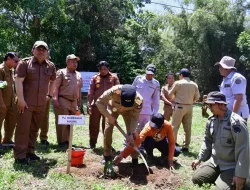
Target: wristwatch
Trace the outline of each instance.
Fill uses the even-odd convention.
[[[48,94],[47,93],[47,98],[48,96],[51,100],[52,98],[52,96]]]

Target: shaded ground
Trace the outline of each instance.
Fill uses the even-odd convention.
[[[140,164],[132,169],[130,163],[121,163],[117,166],[114,166],[114,170],[116,174],[115,178],[108,177],[105,179],[101,178],[107,183],[127,183],[129,187],[137,188],[145,185],[147,189],[177,189],[180,185],[181,182],[178,175],[170,172],[168,169],[161,166],[150,166],[151,174],[148,173],[147,169],[144,164]],[[103,173],[104,166],[96,161],[86,160],[82,166],[78,167],[71,167],[71,175],[73,175],[81,180],[87,181],[93,184],[97,180],[99,180]],[[66,167],[61,168],[56,168],[56,172],[66,173]]]

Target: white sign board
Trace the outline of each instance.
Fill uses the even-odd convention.
[[[58,118],[58,125],[84,125],[85,123],[85,116],[83,115],[78,116],[76,115],[59,115]]]
[[[80,72],[81,74],[83,85],[82,89],[81,87],[81,92],[88,92],[89,87],[92,76],[98,73],[99,72]]]

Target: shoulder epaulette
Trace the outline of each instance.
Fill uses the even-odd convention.
[[[136,96],[135,102],[137,105],[141,105],[142,103],[142,99],[138,96]]]

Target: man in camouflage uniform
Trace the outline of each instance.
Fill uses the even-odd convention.
[[[108,120],[106,123],[104,133],[104,158],[106,162],[111,161],[112,137],[113,129],[117,122],[118,115],[122,115],[126,126],[126,130],[128,135],[128,139],[133,139],[133,133],[138,125],[138,120],[142,106],[143,99],[141,95],[137,92],[135,87],[131,85],[126,84],[124,85],[117,85],[104,92],[101,96],[97,99],[96,104],[99,110]],[[136,152],[132,157],[132,164],[139,164]]]
[[[216,183],[216,189],[231,189],[234,185],[237,190],[243,188],[245,181],[249,176],[249,137],[247,125],[244,119],[227,108],[226,96],[220,92],[215,91],[208,94],[207,100],[205,102],[209,107],[213,115],[209,117],[206,126],[205,136],[198,158],[192,162],[192,168],[195,169],[203,160],[204,162],[193,175],[193,183],[201,185],[205,183]]]
[[[118,77],[109,71],[109,63],[105,61],[101,61],[98,65],[99,73],[95,75],[91,78],[90,85],[88,93],[87,102],[87,109],[89,116],[90,114],[89,121],[89,134],[90,138],[89,143],[90,143],[88,147],[92,149],[96,147],[97,140],[99,132],[101,117],[102,119],[102,132],[104,132],[105,126],[105,118],[100,112],[96,106],[95,103],[98,98],[103,94],[103,92],[109,89],[115,85],[120,84]]]
[[[0,89],[0,148],[2,147],[1,143],[6,144],[14,144],[12,140],[12,139],[16,125],[17,109],[15,104],[15,100],[16,96],[14,88],[15,88],[14,83],[14,68],[16,67],[19,60],[18,56],[13,52],[9,52],[5,55],[4,59],[4,63],[0,64],[0,81],[6,81],[8,86],[4,87],[6,88]],[[2,124],[4,120],[4,137],[2,140],[1,130]]]

